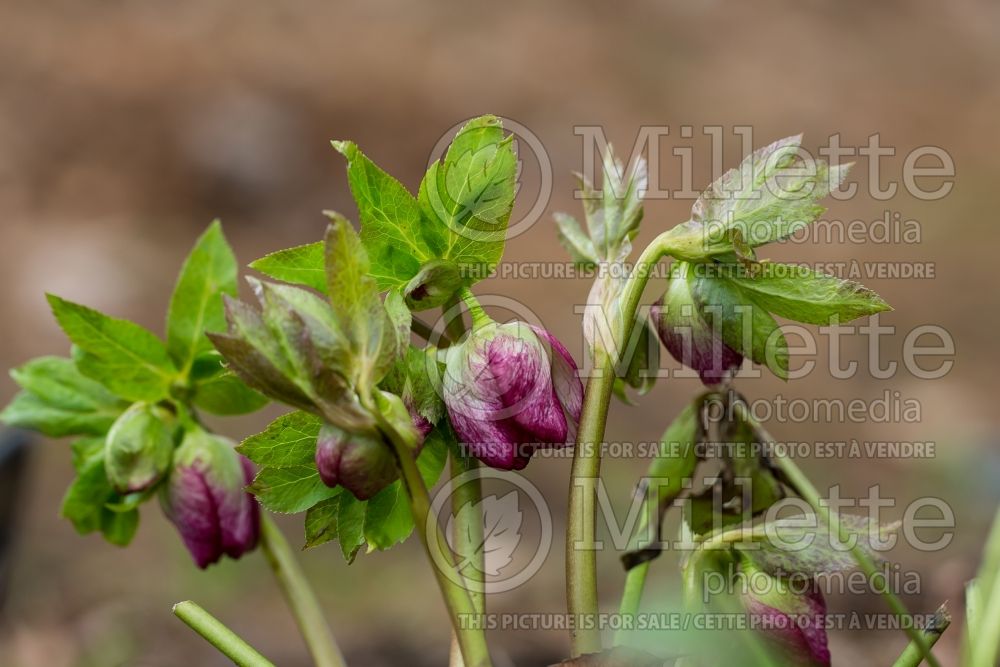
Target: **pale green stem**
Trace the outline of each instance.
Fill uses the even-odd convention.
[[[626,578],[619,610],[619,614],[622,619],[635,616],[639,610],[643,592],[651,561],[646,561],[629,569],[626,574]],[[614,645],[624,644],[626,630],[619,630],[615,636]]]
[[[342,667],[346,664],[323,615],[321,607],[310,586],[286,539],[277,526],[266,514],[261,517],[261,547],[271,568],[288,605],[293,614],[316,667]]]
[[[451,551],[443,546],[446,542],[436,518],[431,516],[429,493],[415,461],[412,449],[407,445],[405,439],[379,411],[370,398],[364,404],[375,417],[379,428],[393,447],[398,461],[403,482],[416,528],[416,532],[429,559],[450,616],[466,667],[493,667],[482,627],[474,622],[477,617],[476,608],[468,591],[457,582],[462,581],[462,576],[458,571]]]
[[[945,605],[941,605],[936,612],[931,622],[923,629],[922,634],[928,647],[933,647],[950,624],[951,618]],[[911,641],[904,650],[898,659],[893,663],[893,667],[918,667],[923,659],[921,648]]]
[[[176,616],[210,643],[220,652],[240,667],[275,667],[273,663],[266,658],[207,611],[192,601],[184,601],[174,605],[173,612]]]
[[[857,540],[849,540],[850,536],[841,525],[837,516],[829,511],[818,491],[805,474],[792,459],[782,456],[775,456],[773,462],[784,473],[785,477],[796,493],[810,505],[818,517],[843,541],[850,541],[852,555],[862,572],[870,579],[879,574],[879,568]],[[940,667],[940,663],[931,651],[930,646],[921,632],[911,622],[903,623],[903,628],[910,640],[920,651],[923,657],[931,667]],[[910,617],[910,613],[896,594],[887,587],[881,591],[890,610],[901,619]],[[736,408],[747,423],[755,424],[762,439],[769,443],[776,442],[756,421],[750,413],[741,404],[735,403]]]
[[[451,457],[451,476],[453,480],[463,474],[475,471],[474,475],[457,488],[452,489],[453,547],[463,558],[462,574],[467,581],[482,585],[485,569],[484,530],[481,511],[461,511],[467,506],[474,508],[480,507],[482,497],[481,482],[478,473],[479,463],[474,457],[453,453]],[[449,667],[465,667],[459,648],[457,638],[453,633]],[[485,591],[469,589],[469,593],[477,613],[481,615],[485,613]]]
[[[486,313],[470,289],[463,288],[460,295],[471,317],[473,330],[475,330],[494,322]]]
[[[593,374],[587,383],[571,474],[566,545],[567,609],[576,622],[570,632],[572,656],[601,651],[602,646],[600,632],[592,621],[599,611],[595,541],[596,525],[596,488],[600,475],[601,457],[600,448],[604,437],[617,360],[598,345],[593,351],[594,363]],[[670,231],[657,237],[642,253],[626,282],[621,299],[622,332],[621,341],[628,341],[642,295],[652,268],[666,253],[670,238]]]

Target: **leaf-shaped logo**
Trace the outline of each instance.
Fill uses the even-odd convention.
[[[457,568],[460,572],[471,566],[479,572],[479,557],[482,553],[483,570],[479,573],[496,577],[512,562],[514,553],[521,541],[520,527],[523,521],[523,514],[520,508],[517,491],[512,491],[501,497],[494,495],[488,496],[476,503],[467,503],[460,508],[457,514],[450,516],[447,525],[448,543],[452,550],[461,557]],[[482,536],[473,528],[482,525]],[[456,523],[462,527],[461,533],[456,534]]]

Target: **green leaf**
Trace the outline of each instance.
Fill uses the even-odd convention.
[[[322,240],[312,243],[281,250],[267,255],[251,263],[249,267],[277,280],[289,283],[306,286],[326,294],[327,286],[324,255],[324,244]]]
[[[81,373],[99,382],[119,396],[132,401],[141,400],[154,402],[166,397],[171,384],[176,378],[177,372],[163,343],[150,331],[128,320],[112,318],[94,310],[49,294],[47,298],[58,322],[70,339],[83,352],[76,357],[77,366]]]
[[[593,268],[599,260],[592,240],[585,234],[577,220],[568,214],[558,212],[553,215],[558,227],[558,239],[570,255],[573,261],[580,267],[586,269]]]
[[[436,232],[446,234],[447,242],[443,252],[433,256],[454,261],[462,270],[467,284],[472,284],[489,276],[502,258],[507,228],[516,192],[517,161],[511,134],[505,137],[501,120],[494,116],[483,116],[470,121],[459,130],[442,161],[435,161],[430,167],[420,185],[418,196],[421,212]]]
[[[338,493],[339,489],[327,487],[320,478],[316,466],[311,464],[276,467],[269,466],[260,470],[252,483],[248,488],[268,510],[278,513],[298,513],[306,510],[323,500],[330,498]]]
[[[209,413],[219,415],[238,415],[252,413],[267,405],[269,401],[265,396],[250,388],[231,371],[227,371],[219,375],[196,383],[192,400],[195,406]]]
[[[661,502],[668,498],[677,496],[683,488],[683,481],[692,475],[698,460],[696,449],[699,439],[700,429],[698,421],[701,401],[694,401],[685,407],[663,433],[660,439],[660,449],[650,464],[647,476],[661,481],[657,488]]]
[[[311,548],[328,542],[337,539],[339,534],[338,523],[339,508],[342,494],[338,495],[323,501],[312,507],[307,511],[305,521],[305,536],[306,540],[304,548]]]
[[[104,537],[109,543],[122,547],[128,546],[137,532],[140,516],[137,509],[120,512],[104,509],[101,515],[101,530]]]
[[[354,384],[362,391],[369,389],[386,373],[394,358],[397,347],[396,334],[379,297],[378,289],[373,279],[368,275],[369,263],[365,249],[350,223],[340,216],[333,216],[326,232],[326,262],[328,293],[341,327],[350,342],[355,369]]]
[[[775,314],[796,321],[814,324],[827,325],[835,318],[840,322],[845,322],[891,309],[889,305],[875,292],[858,283],[815,272],[804,266],[766,262],[752,265],[750,272],[736,266],[727,278],[752,295],[754,301]]]
[[[386,550],[406,539],[413,530],[414,524],[401,481],[396,481],[368,500],[365,516],[363,532],[370,549]]]
[[[281,416],[269,424],[263,432],[249,437],[237,447],[237,451],[260,466],[276,467],[308,465],[314,462],[317,438],[323,421],[312,414],[301,411],[296,411]]]
[[[757,302],[753,295],[732,282],[721,278],[701,276],[696,274],[690,277],[692,291],[708,326],[718,328],[726,345],[752,359],[759,364],[764,364],[778,377],[786,380],[788,373],[788,353],[786,340],[777,323],[764,306]]]
[[[417,467],[426,486],[431,489],[438,480],[444,468],[450,445],[457,445],[456,437],[449,424],[443,423],[434,428],[426,437],[424,444],[417,459]]]
[[[363,527],[364,537],[369,550],[385,550],[406,540],[414,530],[414,523],[402,482],[397,480],[367,501]],[[446,432],[441,429],[436,429],[429,434],[417,459],[417,465],[425,484],[429,488],[433,487],[443,470],[447,456]]]
[[[629,386],[635,389],[640,396],[645,395],[655,384],[659,367],[660,342],[657,336],[652,330],[649,320],[645,317],[638,317],[632,329],[629,343],[625,348],[616,371],[617,375]]]
[[[386,338],[385,346],[390,346],[390,352],[394,358],[400,358],[404,356],[410,346],[411,335],[410,331],[412,316],[401,293],[397,290],[391,290],[387,293],[383,303],[390,327],[394,335]]]
[[[821,160],[814,160],[811,170],[798,151],[802,136],[798,135],[780,140],[756,151],[742,161],[739,167],[729,171],[712,183],[693,205],[692,220],[709,226],[712,236],[724,237],[733,229],[739,229],[747,243],[754,247],[787,237],[803,226],[815,221],[826,208],[815,202],[825,197],[843,181],[851,165],[829,166]]]
[[[120,546],[129,544],[138,527],[139,515],[135,508],[120,513],[109,506],[122,502],[122,497],[115,493],[106,476],[104,465],[104,441],[98,438],[76,440],[72,445],[74,466],[78,474],[65,493],[61,507],[61,515],[71,521],[78,533],[87,534],[100,530],[108,542]]]
[[[337,520],[338,528],[338,535],[342,553],[345,559],[349,563],[353,562],[361,546],[364,542],[364,519],[368,501],[359,501],[351,494],[346,492],[340,494]]]
[[[235,257],[222,232],[221,224],[216,219],[198,240],[183,265],[171,299],[167,317],[167,348],[174,362],[184,375],[188,372],[196,356],[212,347],[204,331],[217,331],[223,329],[225,325],[222,294],[237,295],[237,267]]]
[[[100,529],[103,506],[111,496],[113,492],[104,470],[103,450],[103,440],[79,440],[73,444],[77,476],[68,488],[62,500],[61,515],[72,522],[79,534],[86,534]]]
[[[371,274],[376,281],[380,290],[403,286],[418,273],[423,263],[440,256],[445,244],[445,237],[442,231],[423,223],[417,201],[405,187],[378,167],[358,149],[354,142],[333,142],[333,147],[348,159],[348,181],[358,208],[361,227],[361,237],[372,263]]]
[[[11,426],[37,430],[51,437],[70,435],[103,435],[128,405],[113,395],[102,385],[80,374],[71,360],[58,357],[39,357],[12,371],[11,376],[24,390],[0,413],[0,420]]]
[[[598,192],[584,176],[580,175],[587,225],[594,248],[599,258],[607,260],[615,260],[623,247],[635,237],[643,215],[642,199],[649,183],[645,159],[639,158],[627,174],[621,161],[615,158],[613,148],[609,143],[602,155],[602,190]]]
[[[444,372],[443,365],[437,360],[437,349],[432,346],[421,348],[409,345],[403,358],[398,359],[379,387],[401,397],[404,402],[432,424],[438,424],[445,411],[442,395],[435,387],[435,383],[439,382]]]
[[[811,578],[850,571],[857,567],[857,562],[849,548],[830,530],[830,526],[818,519],[816,526],[803,526],[799,519],[777,519],[756,529],[752,548],[738,548],[762,569],[773,576],[805,575]],[[882,542],[899,527],[899,523],[880,526],[867,517],[845,514],[838,517],[841,526],[852,539],[856,539],[858,543],[876,563],[884,562],[884,551],[875,550],[876,541]]]

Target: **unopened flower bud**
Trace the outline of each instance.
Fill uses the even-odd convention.
[[[461,287],[462,281],[458,267],[452,262],[447,260],[434,260],[424,265],[415,277],[411,279],[404,289],[404,295],[407,305],[413,310],[424,310],[442,305]]]
[[[109,482],[117,491],[124,494],[146,490],[158,482],[169,469],[175,445],[176,424],[173,414],[160,407],[140,402],[134,404],[115,421],[108,433],[105,443],[105,468]]]
[[[520,469],[526,466],[536,448],[562,446],[575,430],[582,404],[582,385],[576,373],[577,367],[565,347],[549,333],[521,322],[502,324],[491,322],[474,330],[462,344],[449,349],[444,385],[444,398],[452,424],[460,440],[472,454],[488,465],[503,469]]]
[[[829,667],[831,660],[824,620],[826,609],[824,598],[811,582],[797,582],[794,591],[790,582],[768,574],[759,568],[748,558],[739,566],[747,583],[742,594],[743,602],[747,611],[753,618],[753,626],[783,660],[781,664],[793,667]]]
[[[677,262],[672,270],[666,293],[651,307],[650,317],[663,344],[676,360],[696,371],[705,385],[715,385],[720,383],[739,367],[743,360],[742,354],[728,346],[721,337],[721,332],[706,321],[703,310],[705,305],[697,301],[691,289],[689,279],[693,266],[684,262]]]
[[[315,458],[320,477],[325,484],[330,487],[343,486],[361,501],[370,498],[394,481],[398,475],[394,454],[378,433],[352,434],[328,423],[321,428],[318,439]]]
[[[184,542],[198,566],[204,568],[217,561],[225,554],[236,559],[256,546],[259,534],[259,510],[257,502],[244,488],[253,478],[253,468],[249,461],[237,453],[229,440],[199,429],[188,431],[174,455],[174,463],[169,480],[161,493],[161,503],[165,513],[177,528]]]

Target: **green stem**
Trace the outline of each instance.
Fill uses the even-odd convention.
[[[452,452],[451,461],[451,475],[452,481],[464,474],[467,479],[459,487],[451,489],[452,513],[454,517],[452,541],[455,551],[463,557],[462,573],[466,580],[480,585],[468,590],[477,613],[481,615],[485,613],[485,591],[480,589],[485,571],[484,532],[481,511],[461,511],[467,506],[480,507],[482,496],[481,480],[478,473],[479,462],[473,457]],[[453,647],[450,658],[450,667],[465,667],[458,645],[457,637],[453,635]]]
[[[493,321],[486,313],[472,292],[469,288],[463,288],[460,295],[471,317],[473,331],[489,324]]]
[[[574,621],[570,635],[573,656],[600,651],[602,647],[599,628],[592,622],[599,610],[595,543],[596,524],[596,488],[600,475],[601,456],[600,446],[603,441],[614,380],[615,359],[598,344],[593,351],[594,363],[593,374],[587,382],[571,473],[566,548],[567,608]],[[670,231],[657,237],[642,253],[625,284],[621,297],[622,335],[619,341],[628,341],[635,319],[635,315],[652,268],[666,253],[669,243]]]
[[[928,647],[933,647],[944,632],[949,626],[952,619],[945,605],[941,605],[936,612],[931,622],[923,629],[922,634]],[[893,667],[918,667],[923,658],[920,647],[911,641],[904,650],[898,659],[893,663]]]
[[[619,615],[623,620],[627,617],[634,616],[638,613],[645,584],[651,561],[646,561],[628,570],[626,574],[626,579],[619,610]],[[622,645],[627,633],[623,628],[615,633],[614,645]]]
[[[174,605],[173,612],[176,616],[210,643],[224,655],[240,667],[274,667],[273,663],[266,658],[207,611],[192,601],[183,601]]]
[[[324,617],[320,606],[286,539],[272,519],[265,514],[261,519],[261,547],[280,587],[287,603],[293,614],[316,667],[342,667],[346,664]]]
[[[829,512],[816,488],[793,460],[782,456],[776,456],[774,460],[775,465],[782,471],[795,492],[809,504],[821,521],[825,522],[843,541],[848,541],[850,537],[841,525],[836,515]],[[905,623],[903,628],[913,644],[918,647],[923,657],[931,667],[940,667],[940,663],[932,653],[926,638],[912,623]],[[850,540],[852,555],[862,572],[870,579],[879,574],[879,568],[857,540]],[[893,591],[886,587],[882,593],[891,611],[900,618],[906,618],[910,615],[904,604]],[[742,404],[736,403],[734,407],[742,413],[742,418],[748,423],[755,424],[762,439],[770,443],[775,442],[768,432],[759,425],[750,413]]]
[[[445,320],[444,324],[446,333],[450,339],[452,343],[459,343],[464,335],[466,330],[463,313],[460,305],[462,300],[457,294],[448,300],[444,305],[442,311],[442,315]]]
[[[437,347],[449,347],[453,342],[451,338],[447,332],[436,333],[432,327],[422,320],[416,317],[412,317],[410,327],[411,331],[419,336],[426,341],[434,341]]]
[[[610,356],[599,348],[595,353],[595,375],[590,378],[587,384],[571,472],[566,547],[567,607],[573,621],[570,632],[572,656],[598,652],[602,649],[600,632],[593,620],[599,612],[596,555],[596,486],[599,480],[601,461],[600,445],[606,428],[607,410],[614,382],[613,366]]]
[[[393,447],[399,464],[401,475],[418,536],[429,559],[450,616],[454,632],[457,638],[466,667],[493,667],[482,627],[474,622],[477,617],[476,607],[467,589],[457,582],[463,580],[463,575],[459,573],[450,550],[441,546],[446,543],[436,517],[431,516],[429,493],[417,466],[412,451],[405,439],[381,413],[370,398],[363,403],[375,417],[380,430]]]

